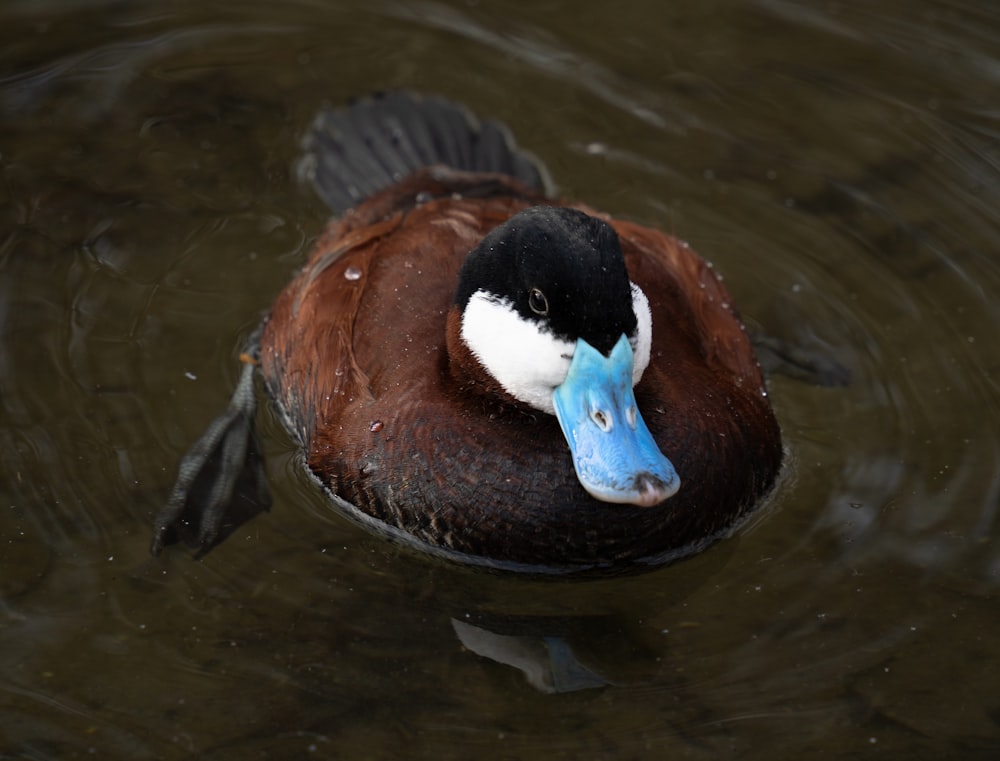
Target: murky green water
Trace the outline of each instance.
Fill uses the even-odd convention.
[[[0,13],[0,758],[588,758],[995,758],[1000,745],[1000,396],[1000,304],[1000,14],[992,0],[636,2],[611,11],[607,3],[314,2],[6,2]],[[399,85],[444,94],[505,122],[548,164],[565,194],[677,233],[717,264],[750,324],[852,368],[851,386],[825,389],[779,375],[770,386],[788,446],[787,470],[774,496],[747,530],[692,560],[636,578],[568,584],[485,575],[422,558],[366,534],[333,513],[300,469],[293,447],[267,409],[261,414],[276,505],[200,563],[178,550],[148,558],[149,519],[169,490],[178,458],[229,396],[240,342],[298,264],[325,217],[321,204],[289,177],[299,137],[320,104]],[[612,685],[558,695],[535,690],[521,672],[463,648],[451,619],[519,636],[557,634]]]

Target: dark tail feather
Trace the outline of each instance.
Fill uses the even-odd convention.
[[[423,97],[409,92],[394,92],[366,98],[348,107],[325,109],[315,120],[303,143],[304,154],[299,164],[299,177],[312,183],[320,197],[339,215],[374,194],[424,167],[442,164],[454,170],[505,174],[547,195],[554,195],[554,188],[546,168],[537,158],[519,148],[507,127],[495,121],[479,122],[466,108],[438,97]]]

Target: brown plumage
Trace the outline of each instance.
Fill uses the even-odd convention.
[[[621,565],[696,549],[742,516],[772,484],[781,459],[780,436],[750,342],[719,278],[687,245],[657,231],[628,222],[609,220],[618,234],[631,278],[647,293],[653,317],[653,350],[650,364],[635,391],[639,407],[658,444],[680,473],[683,485],[677,495],[650,509],[603,502],[589,496],[576,479],[564,438],[553,416],[517,408],[500,392],[493,400],[484,390],[499,390],[455,337],[454,289],[465,256],[489,230],[528,205],[552,202],[512,180],[498,176],[425,170],[367,201],[328,228],[314,248],[307,265],[277,299],[262,335],[261,362],[266,385],[302,440],[309,468],[332,490],[366,514],[431,546],[505,563],[562,567]]]

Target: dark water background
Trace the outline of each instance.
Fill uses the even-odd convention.
[[[997,379],[1000,368],[1000,7],[991,0],[707,0],[703,2],[331,2],[8,2],[0,13],[0,758],[700,759],[995,758],[1000,750],[1000,421]],[[439,92],[510,124],[522,143],[546,160],[565,195],[678,234],[717,265],[749,324],[850,367],[851,386],[827,389],[779,375],[770,389],[788,446],[787,468],[775,494],[746,531],[691,560],[636,578],[569,584],[485,575],[423,558],[370,536],[334,514],[309,481],[269,409],[260,413],[276,505],[200,563],[181,551],[148,557],[149,519],[168,492],[179,456],[228,399],[240,342],[299,263],[326,214],[289,173],[301,134],[320,105],[392,86]],[[522,673],[464,649],[451,622],[485,617],[516,628],[540,617],[613,685],[558,695],[533,689]]]

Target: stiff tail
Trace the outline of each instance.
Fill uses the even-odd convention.
[[[319,196],[339,215],[374,194],[424,167],[442,164],[454,170],[505,174],[547,195],[553,195],[554,188],[546,168],[537,158],[519,148],[507,127],[495,121],[478,121],[467,109],[444,99],[400,91],[365,98],[347,107],[326,109],[319,114],[303,142],[303,156],[299,164],[299,177],[313,184]]]

